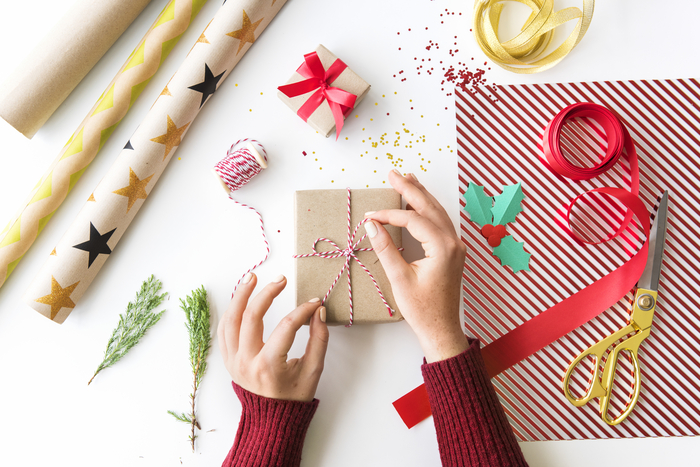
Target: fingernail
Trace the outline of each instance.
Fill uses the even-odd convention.
[[[326,308],[324,307],[320,307],[319,312],[319,316],[321,321],[325,323],[326,321]]]
[[[243,284],[248,284],[251,280],[253,276],[252,273],[247,273],[243,278],[241,282]]]
[[[308,301],[311,302],[319,302],[320,300],[320,298],[316,297],[315,297],[310,300]]]
[[[403,176],[400,171],[396,170],[398,169],[393,169],[393,172],[400,176]]]
[[[277,283],[278,283],[282,282],[285,278],[285,276],[281,274],[274,278],[272,282]]]
[[[370,216],[376,212],[377,211],[369,211],[371,212],[367,212],[363,215],[366,217]]]
[[[417,177],[414,175],[416,174],[410,173],[410,176],[416,181],[418,181]]]
[[[364,224],[364,226],[367,234],[370,238],[374,238],[377,235],[378,231],[376,225],[371,221],[370,221]]]

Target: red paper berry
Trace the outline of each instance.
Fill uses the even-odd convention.
[[[494,226],[490,224],[487,224],[482,227],[481,232],[483,236],[487,238],[493,235]]]
[[[493,230],[492,235],[496,235],[500,238],[504,238],[506,235],[506,231],[505,226],[501,225],[497,225],[493,227]]]
[[[490,246],[495,248],[501,244],[501,237],[498,236],[494,234],[489,237],[488,238],[488,243]]]

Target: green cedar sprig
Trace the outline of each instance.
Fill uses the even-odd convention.
[[[186,325],[189,335],[189,350],[190,362],[193,373],[193,390],[190,395],[191,407],[191,414],[182,413],[178,414],[172,411],[167,412],[177,419],[191,425],[191,433],[189,437],[193,452],[195,448],[195,428],[202,430],[196,417],[195,404],[196,394],[207,367],[206,359],[211,347],[210,313],[206,290],[203,286],[192,292],[191,296],[186,296],[186,301],[181,299],[181,306],[186,316]]]
[[[163,284],[152,275],[144,281],[134,301],[129,303],[125,313],[120,315],[118,325],[114,330],[108,342],[103,361],[99,365],[93,376],[88,383],[88,386],[97,374],[119,361],[131,348],[135,346],[150,328],[158,322],[165,310],[156,313],[152,311],[164,301],[168,293],[158,294]]]

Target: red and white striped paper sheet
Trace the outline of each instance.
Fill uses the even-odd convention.
[[[532,254],[529,272],[515,273],[501,266],[468,214],[461,210],[461,237],[469,249],[463,276],[464,315],[467,333],[489,343],[544,310],[600,278],[628,260],[640,244],[633,231],[602,245],[578,245],[562,230],[564,207],[577,195],[592,188],[604,186],[629,188],[629,166],[622,160],[606,174],[586,182],[571,183],[556,177],[541,164],[541,136],[546,123],[565,106],[578,102],[597,102],[617,112],[629,130],[638,150],[640,170],[640,197],[652,213],[662,190],[669,189],[668,225],[658,301],[651,336],[642,344],[639,354],[642,377],[642,393],[631,416],[614,428],[601,421],[596,400],[579,409],[571,405],[564,397],[560,382],[571,360],[587,347],[627,324],[632,293],[585,325],[492,379],[519,441],[678,436],[700,435],[700,402],[697,397],[700,384],[700,301],[698,265],[700,261],[700,82],[694,79],[682,80],[601,82],[478,87],[473,94],[456,92],[457,127],[460,203],[470,181],[483,185],[488,196],[500,193],[502,186],[522,181],[525,197],[516,223],[508,225],[508,232]],[[563,149],[573,156],[581,151],[600,152],[601,132],[583,121],[574,121],[562,138]],[[624,357],[614,397],[612,415],[622,412],[628,398],[631,366]],[[591,374],[579,375],[576,384],[580,391]],[[598,220],[591,229],[598,231],[605,225]]]

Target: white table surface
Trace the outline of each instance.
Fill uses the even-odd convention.
[[[53,324],[20,301],[28,285],[213,15],[221,2],[212,0],[204,8],[0,292],[0,397],[3,421],[0,425],[0,464],[18,466],[219,465],[232,443],[241,411],[215,341],[197,403],[202,430],[193,455],[187,439],[189,428],[168,416],[167,409],[186,411],[191,382],[183,314],[177,301],[202,283],[209,293],[215,327],[237,279],[264,254],[254,215],[230,202],[208,172],[238,137],[255,137],[264,143],[270,155],[270,168],[237,194],[239,200],[255,206],[265,218],[272,254],[257,273],[263,283],[284,272],[291,280],[266,317],[266,335],[293,306],[293,192],[300,189],[382,187],[392,165],[386,153],[403,160],[401,171],[416,173],[459,224],[454,102],[437,66],[433,76],[415,72],[422,59],[449,64],[466,63],[472,71],[486,60],[469,33],[472,1],[290,0],[202,111],[157,186],[90,289],[63,325]],[[440,464],[432,419],[408,431],[390,403],[423,381],[419,369],[422,353],[408,325],[402,324],[332,329],[325,370],[316,396],[322,401],[306,437],[302,466],[431,466]],[[491,65],[484,78],[499,84],[622,79],[698,77],[700,68],[694,57],[699,3],[689,0],[669,3],[621,0],[598,3],[588,35],[574,52],[553,70],[532,76],[511,74]],[[167,1],[154,0],[30,142],[6,125],[0,126],[0,223],[6,224]],[[338,142],[318,136],[276,98],[276,89],[319,42],[325,45],[373,85],[369,95],[349,119]],[[649,465],[696,465],[700,438],[651,439],[522,443],[523,451],[531,466]],[[171,295],[162,320],[127,357],[86,385],[101,358],[111,330],[142,281],[153,272]],[[73,0],[21,2],[4,0],[0,22],[0,82],[59,19]],[[390,137],[404,128],[426,140],[411,148],[369,145],[384,133]],[[292,353],[300,356],[306,335],[303,329]],[[425,50],[431,39],[441,47]],[[415,242],[406,256],[417,256]]]

